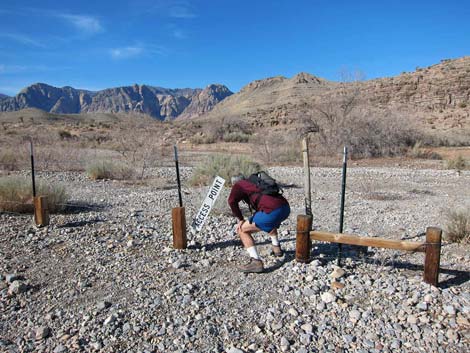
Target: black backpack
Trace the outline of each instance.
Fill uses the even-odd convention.
[[[275,179],[274,179],[265,172],[264,171],[260,171],[249,176],[246,180],[257,186],[260,190],[260,192],[255,192],[250,195],[250,199],[253,194],[259,194],[255,201],[253,206],[257,211],[259,201],[263,195],[267,195],[275,197],[282,197],[282,189],[277,183]]]

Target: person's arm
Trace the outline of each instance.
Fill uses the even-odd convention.
[[[242,213],[239,207],[239,203],[243,198],[244,194],[242,189],[238,183],[236,183],[232,188],[228,199],[228,203],[232,211],[233,215],[241,221],[244,220]]]

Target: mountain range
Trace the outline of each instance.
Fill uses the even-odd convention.
[[[280,76],[253,81],[234,94],[226,86],[218,84],[209,85],[204,89],[171,89],[141,85],[113,88],[94,92],[67,87],[59,88],[40,83],[29,86],[14,97],[0,99],[0,111],[14,111],[26,108],[37,108],[48,112],[64,114],[73,113],[108,112],[142,112],[160,120],[184,120],[195,118],[200,120],[215,121],[228,118],[242,119],[254,127],[269,127],[295,124],[301,121],[302,115],[318,112],[318,108],[327,104],[342,104],[345,98],[354,96],[356,104],[370,111],[394,111],[427,128],[437,130],[470,128],[470,56],[454,59],[445,59],[434,65],[424,68],[417,67],[414,72],[405,72],[397,76],[356,82],[336,82],[323,79],[307,73],[300,73],[291,78]]]
[[[188,118],[196,117],[210,110],[219,102],[233,93],[227,87],[217,84],[212,84],[203,89],[171,89],[141,85],[137,85],[106,89],[96,92],[68,87],[57,88],[43,83],[36,83],[24,89],[14,97],[5,97],[0,100],[0,111],[15,111],[27,108],[37,108],[51,113],[66,114],[73,114],[99,112],[109,112],[113,113],[124,112],[135,112],[144,113],[160,120],[171,120],[180,116]]]

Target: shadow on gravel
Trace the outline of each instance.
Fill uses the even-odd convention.
[[[469,281],[470,279],[470,271],[457,270],[440,268],[439,274],[441,275],[443,274],[452,276],[453,277],[443,280],[439,280],[438,287],[443,289],[448,288],[455,286],[458,286]],[[418,271],[424,272],[424,265],[417,265],[412,263],[399,261],[395,261],[389,264],[395,268]]]
[[[108,206],[106,205],[92,204],[84,202],[76,202],[74,203],[68,203],[65,205],[65,209],[60,213],[65,214],[74,214],[85,213],[90,212],[101,211],[105,210]]]
[[[402,261],[395,259],[381,262],[376,259],[369,257],[374,252],[369,252],[365,254],[358,253],[357,250],[348,246],[343,246],[342,258],[351,258],[362,262],[379,266],[390,266],[394,268],[415,271],[424,272],[424,266],[406,261]],[[447,275],[452,277],[439,281],[438,287],[443,289],[461,285],[469,281],[470,281],[470,271],[457,270],[441,268],[439,273],[442,275]],[[323,262],[336,262],[337,256],[337,247],[331,244],[319,244],[316,249],[312,251],[311,258],[312,260],[317,259]],[[324,254],[321,258],[317,255]]]
[[[72,222],[68,222],[58,226],[57,228],[66,228],[81,227],[86,225],[99,223],[104,222],[106,221],[102,219],[93,219],[91,220],[87,220]]]

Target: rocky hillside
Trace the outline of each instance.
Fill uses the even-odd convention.
[[[395,77],[375,79],[367,81],[342,83],[329,81],[302,72],[291,78],[279,76],[255,81],[245,86],[237,93],[221,102],[215,109],[204,116],[209,119],[216,119],[234,117],[250,120],[261,126],[273,126],[295,123],[303,112],[315,111],[315,107],[331,103],[343,102],[344,98],[353,96],[357,98],[356,104],[371,109],[393,110],[406,113],[412,119],[431,128],[455,128],[470,127],[470,56],[453,60],[443,60],[438,64],[425,68],[417,68],[415,72],[401,74]]]
[[[94,92],[67,87],[58,88],[41,83],[37,83],[26,88],[14,97],[3,99],[0,104],[0,111],[14,111],[26,108],[37,108],[51,113],[72,114],[94,112],[134,112],[145,113],[160,120],[173,119],[181,115],[188,117],[194,117],[209,111],[216,104],[233,93],[227,87],[220,85],[210,85],[204,89],[170,89],[141,85],[137,85],[106,89],[98,92]]]
[[[10,97],[6,95],[0,93],[0,100],[4,99]]]

